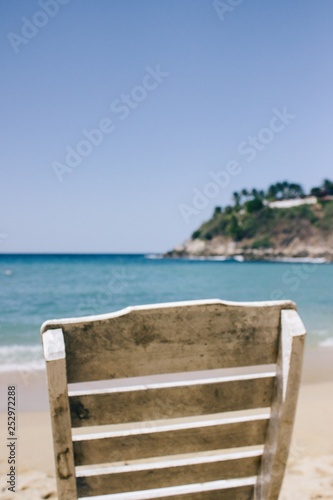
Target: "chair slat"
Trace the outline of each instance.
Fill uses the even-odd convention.
[[[118,433],[106,433],[99,435],[79,435],[73,437],[74,454],[76,466],[123,461],[177,454],[193,453],[197,452],[224,449],[242,446],[243,447],[264,444],[268,423],[269,415],[267,414],[220,420],[189,422],[184,425],[178,424],[170,425],[165,428],[155,427],[144,427],[144,422],[140,428]]]
[[[193,492],[161,497],[142,496],[138,497],[128,496],[128,492],[121,496],[110,495],[94,496],[92,500],[143,500],[147,499],[151,500],[163,498],[170,500],[253,500],[254,488],[253,486],[239,486],[241,487],[221,490],[216,490],[193,493]],[[86,496],[84,497],[78,497],[82,500],[91,500],[91,496]]]
[[[96,393],[92,391],[85,394],[70,396],[70,403],[72,427],[90,426],[152,420],[166,418],[174,418],[195,415],[200,415],[248,409],[269,407],[272,403],[274,379],[274,373],[269,375],[261,374],[240,377],[235,380],[221,377],[218,383],[208,383],[204,380],[198,380],[196,385],[173,386],[172,384],[157,389],[140,386],[131,391],[129,388]]]
[[[140,490],[157,488],[202,482],[253,476],[257,475],[261,458],[262,452],[251,452],[241,458],[233,458],[229,459],[222,455],[216,455],[212,457],[203,457],[201,462],[197,460],[192,464],[190,459],[187,465],[183,464],[184,460],[180,461],[175,460],[171,463],[167,462],[165,466],[158,467],[158,463],[148,463],[149,467],[141,468],[141,470],[135,470],[129,466],[126,472],[126,467],[122,467],[119,472],[117,467],[113,468],[112,473],[96,474],[88,474],[84,476],[84,471],[77,479],[77,487],[79,496],[89,496],[116,493],[132,490]]]
[[[281,303],[273,303],[265,305],[232,305],[217,301],[217,302],[170,305],[166,307],[139,307],[130,309],[105,317],[84,318],[73,321],[47,322],[42,329],[62,327],[64,333],[68,382],[70,383],[170,373],[216,369],[223,367],[245,366],[275,363],[277,358],[278,337],[280,318]],[[285,302],[283,307],[290,308],[296,307],[290,302]]]
[[[180,495],[172,496],[167,497],[167,500],[237,500],[252,500],[253,496],[253,486],[241,486],[241,487],[229,489],[215,491],[211,491],[195,493],[191,493],[187,495]]]
[[[94,496],[94,500],[153,500],[163,498],[170,500],[218,500],[252,500],[253,493],[256,477],[243,478],[230,480],[224,480],[178,486],[131,492],[120,493]],[[81,500],[90,500],[90,497],[81,497]]]

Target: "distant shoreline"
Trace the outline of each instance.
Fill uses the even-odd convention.
[[[124,256],[129,257],[140,257],[151,260],[167,259],[174,260],[182,260],[186,261],[191,260],[210,261],[233,262],[239,262],[278,263],[304,263],[325,264],[329,264],[333,263],[333,258],[332,260],[322,257],[271,257],[253,258],[246,254],[226,255],[202,255],[188,254],[182,255],[175,252],[160,253],[156,252],[134,253],[0,253],[0,262],[2,257],[47,257],[91,257],[120,257]]]
[[[243,255],[227,256],[217,256],[213,255],[211,256],[189,255],[164,255],[160,257],[147,257],[145,258],[157,259],[159,258],[189,261],[193,260],[198,261],[217,261],[224,262],[259,263],[298,263],[321,264],[332,264],[333,260],[329,260],[324,258],[298,257],[287,257],[265,258],[259,259],[247,258]]]

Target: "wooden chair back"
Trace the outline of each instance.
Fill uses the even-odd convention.
[[[206,500],[249,499],[272,500],[278,498],[289,450],[300,378],[305,329],[291,301],[235,303],[207,300],[132,307],[106,315],[50,321],[44,323],[41,329],[47,370],[59,500],[86,498],[118,500],[137,500],[165,498],[169,500]]]

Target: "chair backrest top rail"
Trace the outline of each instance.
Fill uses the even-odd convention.
[[[281,307],[294,308],[292,302],[271,303],[266,307],[250,305],[246,307],[236,306],[228,307],[220,301],[204,303],[194,301],[194,304],[174,307],[141,307],[127,309],[118,314],[96,317],[96,322],[91,318],[79,320],[54,320],[43,325],[44,336],[55,330],[63,331],[66,354],[66,363],[68,383],[89,382],[143,376],[249,366],[276,363],[277,357]]]
[[[293,301],[289,300],[263,301],[247,301],[243,302],[227,301],[223,301],[219,299],[206,299],[202,300],[195,300],[171,302],[130,306],[114,312],[103,314],[59,319],[49,320],[43,323],[41,327],[41,333],[43,333],[51,327],[60,323],[64,325],[100,321],[106,320],[129,314],[130,313],[136,311],[150,311],[148,310],[188,307],[192,307],[208,305],[221,305],[230,308],[265,308],[278,307],[282,309],[296,309],[296,305]]]

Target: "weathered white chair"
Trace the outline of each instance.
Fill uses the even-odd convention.
[[[173,500],[278,499],[290,444],[300,378],[305,330],[292,302],[286,301],[273,302],[233,303],[216,300],[205,300],[133,307],[105,315],[49,321],[42,325],[42,335],[47,369],[59,500],[93,498],[116,500],[166,499]],[[75,383],[87,383],[88,387],[78,388]]]

